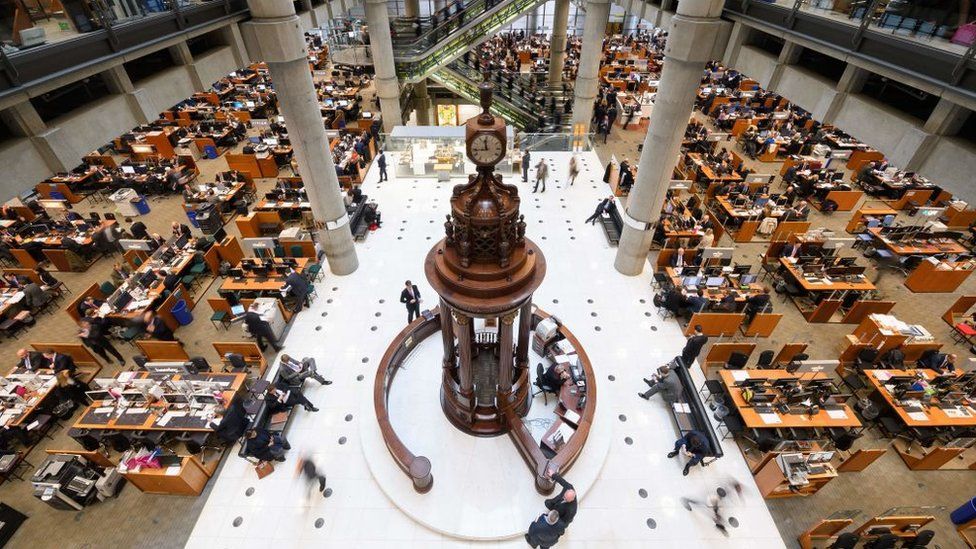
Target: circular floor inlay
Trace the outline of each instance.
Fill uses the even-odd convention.
[[[575,236],[571,236],[570,238],[571,240],[575,240]]]
[[[343,445],[346,443],[347,439],[345,436],[343,436],[338,439],[338,443],[341,445]]]
[[[361,361],[363,362],[361,363],[366,363],[370,360],[369,359],[368,357],[363,357]]]
[[[594,302],[593,299],[587,299],[587,303],[590,304],[592,304]]]
[[[641,489],[638,490],[638,495],[642,498],[646,498],[648,497],[648,493],[646,489],[641,488]]]
[[[612,375],[608,375],[608,380],[612,382],[613,381],[615,381],[615,376],[611,374]]]
[[[328,313],[326,312],[322,312],[321,315],[321,317],[326,317]]]
[[[353,415],[351,414],[347,414],[344,419],[345,419],[346,422],[348,422],[352,421],[353,417]]]
[[[365,377],[361,374],[359,375],[357,375],[357,381],[362,381],[364,378]]]
[[[627,416],[623,414],[620,414],[618,417],[619,421],[624,422],[628,421],[627,420]]]
[[[633,439],[630,437],[625,437],[625,439],[624,440],[627,445],[632,445],[633,443]]]
[[[253,487],[246,488],[245,495],[248,496],[248,497],[254,494],[255,490]]]
[[[723,498],[727,496],[727,492],[723,487],[719,487],[718,489],[717,487],[717,492],[718,496]]]
[[[645,304],[646,302],[646,300],[645,299],[641,299],[638,301],[642,304]]]
[[[599,326],[596,326],[594,327],[595,331],[600,331],[603,329]]]
[[[651,326],[651,331],[657,331],[658,329],[658,327],[656,326]]]
[[[651,529],[656,529],[657,524],[656,521],[652,518],[648,518],[646,522],[648,527]]]
[[[333,299],[332,298],[328,298],[327,301],[327,303],[332,303],[333,301]]]
[[[375,315],[376,317],[380,317],[381,316],[381,312],[376,312]]]
[[[327,498],[331,497],[331,496],[333,493],[333,489],[331,488],[326,488],[326,489],[324,492],[324,496]]]
[[[739,521],[734,517],[730,517],[728,520],[729,524],[733,527],[737,528],[739,525]]]
[[[381,304],[385,303],[385,299],[379,299],[379,303]]]
[[[558,299],[554,299],[551,301],[555,304],[558,304],[559,302],[559,300]]]
[[[402,236],[398,236],[397,239],[398,240],[402,240]]]
[[[320,325],[315,327],[315,331],[320,331],[322,328],[322,326]]]
[[[592,317],[596,317],[599,315],[595,312],[592,312],[590,313]]]
[[[378,327],[376,326],[371,326],[371,331],[377,331]]]
[[[232,525],[235,527],[239,527],[243,522],[243,518],[239,516],[232,521]]]
[[[315,528],[319,529],[323,527],[325,522],[323,518],[318,518],[314,523]]]

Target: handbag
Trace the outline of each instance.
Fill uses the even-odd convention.
[[[255,466],[255,470],[259,478],[262,479],[274,472],[274,466],[272,462],[266,461],[261,461]]]

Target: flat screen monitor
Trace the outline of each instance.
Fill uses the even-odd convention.
[[[715,277],[708,277],[706,281],[706,286],[710,288],[714,288],[719,287],[723,284],[725,280],[724,277],[717,276]]]
[[[690,277],[685,277],[683,281],[683,285],[687,287],[695,287],[698,285],[700,278],[696,276],[688,276]]]
[[[754,283],[758,280],[758,275],[752,274],[746,274],[741,277],[740,282],[741,285],[749,285]]]
[[[148,252],[153,251],[149,241],[145,240],[119,239],[119,243],[123,250],[136,250]]]
[[[121,168],[122,173],[131,175],[136,173],[136,171],[134,167],[129,165],[122,165]]]

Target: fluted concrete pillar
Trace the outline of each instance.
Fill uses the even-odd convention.
[[[625,275],[639,275],[643,270],[650,247],[654,228],[659,219],[685,130],[693,109],[697,89],[700,84],[705,63],[715,48],[723,0],[682,0],[678,5],[668,37],[662,73],[639,163],[637,179],[628,199],[624,214],[624,226],[615,260],[615,268]]]
[[[405,0],[404,4],[405,8],[404,13],[405,17],[412,18],[419,17],[420,9],[419,0]]]
[[[589,131],[594,104],[599,87],[599,69],[602,56],[602,47],[610,12],[610,5],[609,0],[586,0],[586,13],[578,73],[574,89],[573,124],[583,124],[585,132]]]
[[[562,73],[564,68],[570,0],[555,0],[555,5],[550,54],[550,63],[548,79],[548,84],[554,86],[562,84]]]
[[[384,131],[389,132],[397,125],[402,125],[402,116],[399,99],[399,83],[396,75],[389,18],[386,0],[365,0],[364,4],[368,28],[372,58],[374,63],[376,88],[380,103]]]
[[[315,221],[317,239],[325,252],[331,271],[339,275],[350,274],[358,268],[358,261],[339,184],[307,58],[306,44],[299,19],[290,0],[248,0],[252,18],[248,24],[254,25],[260,59],[267,62],[281,112],[283,116]]]
[[[422,126],[426,126],[430,125],[430,113],[431,107],[427,84],[427,80],[424,79],[414,85],[414,107],[416,114],[417,125]]]

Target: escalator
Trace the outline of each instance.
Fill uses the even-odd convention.
[[[430,22],[425,33],[422,23],[420,36],[415,37],[405,36],[400,31],[394,39],[394,51],[397,74],[401,81],[413,83],[433,74],[519,18],[526,12],[542,4],[547,0],[471,0],[464,5],[464,9],[459,12],[456,6],[451,6],[439,13],[436,25]],[[404,27],[398,23],[394,23],[394,30]]]
[[[566,105],[572,105],[572,92],[561,89],[551,90],[538,83],[533,83],[530,76],[521,74],[513,75],[496,71],[491,76],[495,86],[493,113],[504,118],[520,130],[534,132],[558,132],[567,130],[570,126],[571,113],[566,113]],[[431,74],[431,78],[465,99],[477,103],[479,99],[478,83],[483,80],[483,76],[476,68],[457,60]]]

